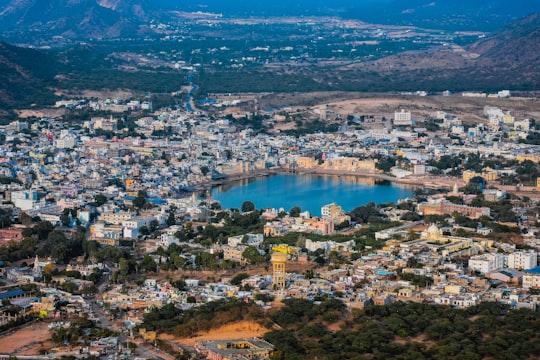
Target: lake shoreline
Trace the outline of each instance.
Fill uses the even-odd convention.
[[[217,200],[226,208],[239,208],[243,202],[248,200],[253,202],[262,208],[291,208],[296,205],[313,213],[319,213],[321,206],[332,203],[340,204],[344,210],[349,211],[356,207],[370,202],[381,203],[398,202],[414,196],[414,186],[410,184],[400,184],[382,179],[354,175],[329,173],[325,174],[299,171],[269,171],[250,173],[249,177],[243,177],[234,181],[221,181],[210,189],[203,190],[200,194],[201,198],[211,198]]]
[[[452,189],[455,183],[460,187],[465,185],[461,179],[455,178],[427,175],[402,178],[398,178],[382,173],[377,172],[349,171],[325,169],[294,169],[277,167],[263,170],[257,170],[248,172],[229,175],[222,179],[205,181],[195,185],[196,191],[207,191],[217,186],[231,184],[238,181],[276,175],[316,175],[349,176],[378,180],[386,180],[396,184],[404,185],[408,185],[414,188],[429,188],[433,189],[438,188],[443,188]]]

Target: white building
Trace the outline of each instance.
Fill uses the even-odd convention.
[[[497,95],[500,98],[507,98],[511,96],[511,94],[509,90],[502,90],[498,92]]]
[[[123,223],[121,222],[127,221],[134,217],[132,213],[128,211],[126,212],[105,212],[101,214],[100,213],[99,219],[109,224],[114,224],[118,225]]]
[[[228,238],[228,245],[232,247],[236,247],[242,243],[245,236],[246,238],[245,244],[252,246],[259,247],[262,243],[264,240],[264,235],[262,234],[252,234],[251,233],[244,235],[232,236]]]
[[[537,266],[536,268],[529,270],[525,271],[525,273],[523,276],[522,280],[522,284],[524,288],[540,288],[540,270]]]
[[[394,114],[394,125],[412,125],[411,113],[410,111],[406,111],[402,108],[400,112],[396,111]]]
[[[25,190],[23,191],[17,191],[11,192],[11,201],[13,202],[14,206],[24,211],[30,210],[34,208],[34,206],[38,199],[37,191],[33,190]]]
[[[533,268],[537,266],[537,256],[536,252],[532,251],[533,252],[514,252],[508,256],[508,267],[513,269],[522,270],[527,270]]]
[[[499,269],[504,267],[504,255],[496,253],[487,253],[489,254],[484,254],[471,257],[468,262],[469,268],[473,271],[477,271],[483,274],[487,273],[494,270]]]
[[[162,234],[161,235],[158,244],[158,246],[160,246],[165,249],[169,249],[167,248],[173,243],[178,245],[180,243],[179,239],[174,236],[164,233]]]
[[[66,136],[66,137],[59,139],[58,138],[55,142],[56,147],[60,149],[73,148],[75,147],[76,140],[75,137],[71,136]]]
[[[423,163],[416,163],[418,164],[414,164],[413,171],[415,175],[425,175],[426,173],[426,165]]]
[[[315,252],[319,249],[323,249],[326,253],[333,250],[340,251],[352,251],[356,244],[354,240],[347,241],[345,242],[339,243],[332,241],[313,241],[310,239],[306,239],[305,247],[311,252]]]
[[[156,218],[154,217],[147,217],[137,216],[139,217],[134,217],[128,220],[122,221],[122,226],[123,226],[130,229],[139,229],[143,226],[145,226],[149,228],[152,221],[156,220]]]
[[[529,119],[526,119],[522,120],[515,120],[513,124],[515,130],[528,132],[530,129],[530,121]]]
[[[337,203],[331,203],[321,207],[321,213],[323,218],[330,218],[340,216],[342,216],[344,213],[341,206],[336,204]]]

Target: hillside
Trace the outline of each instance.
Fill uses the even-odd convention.
[[[221,71],[217,69],[207,68],[199,72],[196,80],[201,92],[298,91],[362,91],[373,92],[421,90],[434,91],[450,90],[455,91],[471,90],[492,91],[507,88],[511,90],[537,90],[540,86],[540,28],[540,12],[520,19],[468,46],[441,46],[425,50],[407,51],[372,61],[356,62],[335,66],[314,66],[294,68],[285,71],[279,67],[271,68],[250,68],[234,71]],[[0,115],[3,119],[8,114],[5,109],[27,108],[33,104],[43,105],[52,103],[54,98],[53,90],[115,90],[120,89],[155,92],[166,92],[172,88],[178,88],[186,82],[185,73],[163,67],[159,68],[138,68],[122,70],[116,66],[115,58],[108,55],[117,49],[109,42],[93,42],[74,45],[55,50],[40,50],[17,47],[0,42],[0,105],[4,110]],[[126,2],[102,0],[99,12],[135,11],[133,7],[126,7]],[[98,22],[83,22],[81,26],[90,31]],[[90,0],[81,0],[73,6]],[[50,3],[61,0],[49,0]],[[126,46],[120,42],[119,47]]]
[[[511,84],[523,84],[532,89],[537,89],[540,85],[540,51],[540,13],[536,13],[529,16],[519,19],[508,26],[494,33],[482,40],[469,46],[467,50],[481,55],[477,60],[477,67],[488,67],[494,76],[498,76],[505,81]]]
[[[75,39],[83,39],[108,37],[129,36],[136,34],[139,29],[140,21],[146,17],[142,1],[99,0],[99,2],[95,0],[3,0],[4,4],[0,3],[0,30],[5,38],[15,41],[29,41],[35,44],[45,43],[54,37],[61,37]]]
[[[442,46],[425,50],[404,52],[373,61],[352,64],[339,68],[343,78],[362,79],[362,83],[353,80],[342,89],[365,91],[367,87],[381,91],[425,89],[431,91],[441,91],[447,89],[453,91],[472,90],[491,91],[504,88],[519,90],[536,90],[540,85],[540,53],[536,50],[540,48],[540,12],[515,21],[507,26],[468,46]],[[411,83],[417,87],[411,89]],[[383,82],[382,78],[390,81]]]
[[[523,62],[538,61],[540,55],[538,51],[540,42],[540,13],[535,13],[517,20],[506,27],[490,34],[485,38],[469,46],[467,50],[480,54],[482,58],[486,58],[496,62],[507,62],[509,59]]]
[[[54,38],[56,42],[66,39],[77,39],[129,37],[152,31],[148,26],[150,21],[165,22],[174,18],[172,10],[192,12],[199,11],[221,13],[224,17],[244,16],[334,16],[383,24],[408,25],[430,28],[453,30],[471,30],[492,31],[518,18],[540,10],[540,1],[520,0],[513,1],[495,0],[488,2],[481,0],[472,0],[468,2],[416,0],[403,1],[397,0],[338,0],[331,2],[324,0],[295,0],[291,1],[279,0],[264,3],[245,0],[238,0],[227,2],[215,0],[204,0],[196,2],[180,2],[171,0],[0,0],[0,36],[11,42],[25,42],[37,45],[49,42]]]
[[[440,305],[398,302],[382,306],[372,306],[361,309],[350,309],[341,300],[322,295],[314,302],[304,299],[284,299],[279,307],[263,312],[256,304],[241,302],[234,298],[206,303],[190,310],[180,311],[170,304],[146,313],[141,327],[149,331],[157,331],[160,341],[191,345],[193,340],[210,339],[232,340],[244,337],[261,336],[276,347],[272,358],[288,360],[309,359],[449,359],[535,359],[539,351],[537,330],[540,320],[534,310],[526,309],[511,309],[506,305],[499,303],[484,303],[464,309],[459,309]]]
[[[54,98],[53,91],[47,88],[53,82],[57,64],[54,57],[45,52],[12,46],[0,41],[0,108],[6,109],[16,106],[29,106],[34,103],[44,104],[52,102]],[[8,113],[4,110],[0,115],[3,117]]]

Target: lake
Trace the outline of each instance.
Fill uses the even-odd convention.
[[[276,175],[247,179],[212,188],[212,198],[219,201],[224,208],[240,208],[244,201],[252,201],[257,209],[276,208],[282,208],[288,211],[294,206],[299,206],[303,211],[308,210],[314,216],[320,216],[321,207],[332,202],[342,206],[345,211],[350,211],[356,207],[364,205],[371,201],[378,204],[392,202],[396,203],[400,199],[404,199],[412,196],[414,189],[398,184],[391,183],[377,184],[376,179],[352,176],[304,174],[300,175]]]

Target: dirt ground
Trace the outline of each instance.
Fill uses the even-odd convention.
[[[488,98],[469,98],[458,95],[451,96],[430,96],[426,97],[414,96],[405,96],[353,99],[330,102],[327,105],[328,110],[334,111],[344,116],[348,114],[372,114],[393,117],[395,111],[401,108],[408,109],[413,113],[413,117],[426,118],[434,116],[436,111],[441,110],[456,115],[464,121],[479,122],[485,122],[488,120],[483,117],[484,106],[494,106],[502,108],[504,110],[510,110],[519,112],[521,116],[528,117],[537,117],[540,113],[538,110],[540,105],[540,101],[521,98],[498,99]]]
[[[17,115],[21,118],[28,118],[33,117],[42,118],[47,117],[54,118],[59,117],[65,114],[65,109],[63,108],[51,108],[49,109],[45,109],[33,110],[29,109],[21,110],[16,110]]]
[[[53,345],[48,327],[48,324],[40,322],[30,325],[0,338],[0,352],[5,353],[14,353],[17,355],[38,355],[41,348],[49,349],[53,347]]]
[[[322,105],[326,105],[329,113],[335,112],[343,118],[350,114],[355,115],[378,115],[390,118],[394,116],[394,111],[404,108],[411,111],[413,118],[421,120],[427,118],[434,117],[435,113],[439,110],[456,115],[464,121],[474,123],[487,122],[483,115],[484,106],[494,106],[499,107],[505,111],[511,111],[519,118],[540,118],[540,99],[513,97],[505,99],[491,98],[474,98],[464,97],[459,94],[448,96],[428,96],[424,97],[410,95],[343,92],[314,92],[312,93],[292,93],[288,94],[280,93],[261,95],[258,99],[259,108],[264,109],[268,107],[275,108],[288,107],[292,109],[299,109],[318,108]]]
[[[272,268],[271,264],[261,264],[256,266],[250,266],[243,268],[238,268],[227,271],[173,271],[161,271],[153,277],[159,280],[177,280],[182,278],[197,279],[204,282],[211,281],[218,281],[223,278],[230,278],[239,273],[246,273],[250,275],[272,275]],[[289,261],[286,265],[286,272],[303,273],[308,269],[312,269],[318,265],[312,261],[306,263],[302,263],[295,261]]]
[[[254,337],[261,337],[269,330],[254,322],[248,321],[242,321],[231,324],[229,324],[202,334],[196,337],[185,339],[178,339],[171,335],[164,334],[159,337],[164,340],[186,346],[194,346],[195,341],[206,340],[229,340]]]

